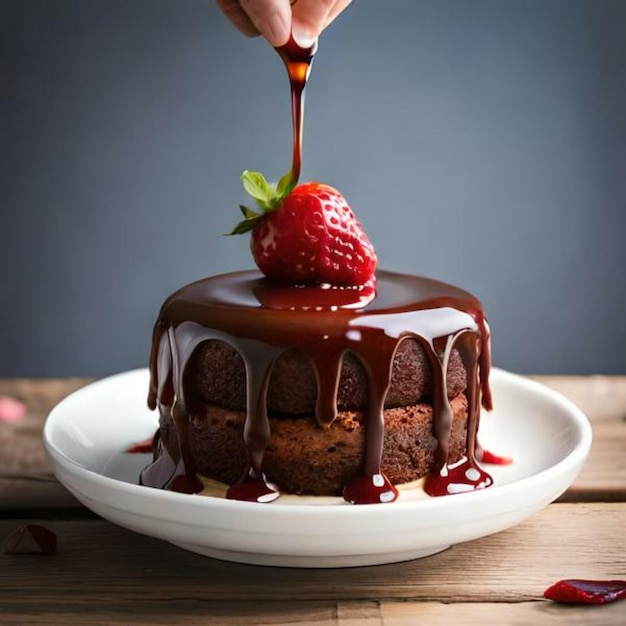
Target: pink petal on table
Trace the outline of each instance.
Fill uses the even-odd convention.
[[[0,396],[0,422],[4,421],[7,422],[16,422],[22,420],[26,414],[26,407],[24,403],[14,398],[7,396]]]

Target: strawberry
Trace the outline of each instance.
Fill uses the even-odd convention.
[[[284,284],[303,285],[328,284],[339,287],[359,287],[373,281],[377,260],[373,247],[343,196],[333,187],[316,182],[307,182],[294,187],[290,174],[285,175],[277,184],[268,183],[261,173],[245,171],[241,177],[245,189],[257,202],[260,212],[240,205],[244,218],[229,234],[239,234],[251,231],[251,250],[257,266],[270,280]]]

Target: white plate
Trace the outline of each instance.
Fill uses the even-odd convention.
[[[144,534],[164,539],[194,552],[226,560],[267,565],[307,567],[343,567],[397,562],[434,554],[454,544],[489,535],[519,523],[559,496],[574,480],[588,454],[592,436],[588,420],[572,403],[553,391],[533,381],[496,369],[491,378],[496,409],[490,414],[483,413],[480,434],[481,443],[490,451],[515,458],[511,466],[487,466],[496,485],[484,490],[430,499],[417,487],[403,491],[396,503],[354,506],[338,498],[317,499],[281,496],[274,504],[260,504],[163,491],[136,485],[139,472],[151,460],[149,455],[123,453],[129,446],[152,435],[158,418],[146,408],[147,370],[138,370],[120,374],[89,385],[63,400],[50,414],[44,427],[44,443],[58,479],[86,506],[112,522]]]

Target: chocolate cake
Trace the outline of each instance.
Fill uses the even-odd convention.
[[[254,270],[217,276],[193,283],[174,293],[163,305],[153,335],[149,405],[160,411],[160,429],[154,462],[140,476],[144,485],[194,493],[204,488],[197,474],[228,484],[227,498],[267,501],[283,493],[344,496],[350,502],[365,503],[392,501],[397,497],[396,486],[427,476],[426,491],[435,494],[487,486],[492,480],[474,461],[480,402],[489,409],[489,333],[479,300],[459,289],[430,279],[379,271],[375,288],[288,287],[274,284]]]

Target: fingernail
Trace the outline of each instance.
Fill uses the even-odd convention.
[[[316,38],[305,32],[296,28],[292,30],[292,35],[294,39],[299,46],[303,48],[309,48],[313,46],[316,40]]]

